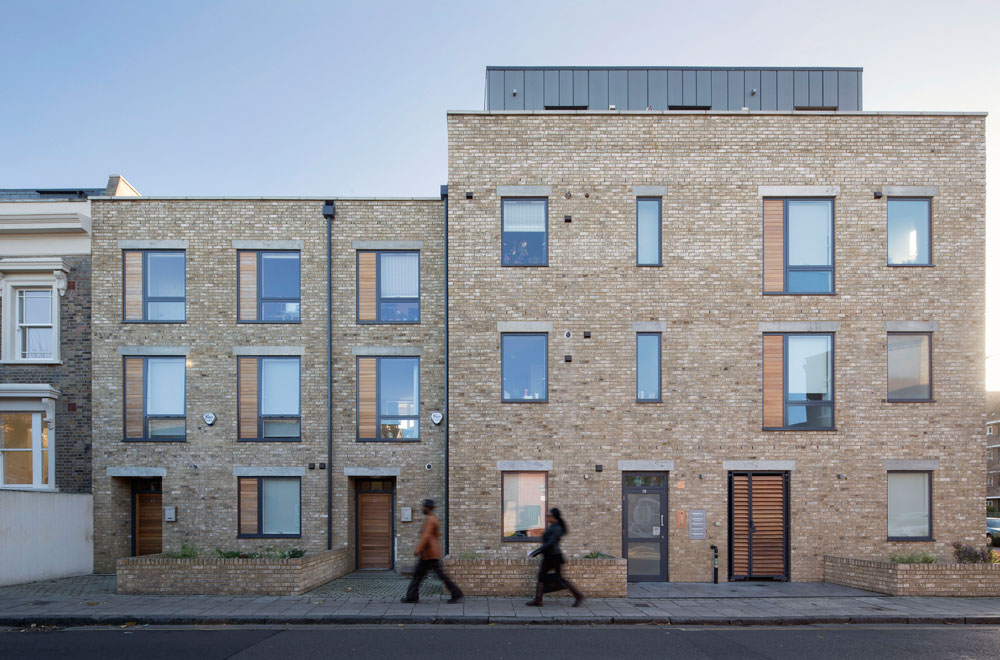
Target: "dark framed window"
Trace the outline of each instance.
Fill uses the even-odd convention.
[[[186,322],[186,295],[185,252],[168,250],[124,250],[123,254],[124,322]]]
[[[764,199],[764,292],[772,294],[834,294],[834,204],[832,199],[817,199],[796,198],[792,199]]]
[[[661,333],[637,333],[636,338],[636,399],[640,402],[656,402],[661,401]]]
[[[284,441],[299,441],[301,437],[300,357],[239,357],[238,362],[239,440]]]
[[[357,362],[358,384],[357,404],[358,408],[358,440],[420,441],[420,359],[416,357],[358,357]]]
[[[764,428],[774,430],[832,430],[834,426],[833,334],[826,333],[794,334],[764,333]]]
[[[931,266],[931,219],[932,203],[930,198],[888,198],[887,203],[887,264],[891,266]]]
[[[238,477],[238,538],[264,538],[301,537],[301,477],[264,477]]]
[[[887,476],[887,540],[892,541],[932,541],[932,471],[888,471]]]
[[[299,251],[271,251],[239,250],[238,255],[239,280],[238,297],[239,323],[297,323],[301,321],[301,257]]]
[[[547,333],[502,333],[501,338],[502,386],[502,402],[547,402]]]
[[[125,399],[125,440],[184,441],[186,437],[185,391],[186,379],[186,358],[182,357],[124,357]]]
[[[924,402],[932,400],[932,363],[931,359],[932,341],[931,333],[894,333],[887,333],[887,400],[894,402]]]
[[[357,255],[358,281],[358,323],[420,323],[420,256],[418,251],[359,251]]]
[[[547,241],[548,219],[548,198],[506,198],[501,200],[502,244],[502,266],[548,266],[548,245]]]
[[[547,502],[547,472],[501,472],[501,496],[502,508],[501,512],[502,542],[535,542],[543,535],[546,525],[545,518]]]
[[[658,197],[648,198],[639,197],[636,201],[636,250],[638,266],[662,266],[661,230],[662,224],[662,199]]]

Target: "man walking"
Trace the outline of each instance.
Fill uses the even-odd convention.
[[[419,586],[429,570],[433,570],[444,584],[448,590],[451,596],[447,603],[458,603],[463,601],[463,594],[461,590],[447,575],[444,571],[441,562],[442,554],[440,540],[440,523],[433,511],[436,505],[432,499],[425,499],[422,508],[425,519],[422,529],[420,538],[414,553],[418,558],[413,577],[409,585],[406,596],[400,600],[405,603],[417,603],[419,598]]]

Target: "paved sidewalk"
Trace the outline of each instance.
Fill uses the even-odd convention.
[[[567,598],[547,599],[544,608],[526,607],[524,598],[469,597],[462,604],[448,605],[445,596],[431,596],[416,604],[402,604],[395,598],[327,598],[316,596],[284,597],[170,596],[123,596],[106,594],[80,598],[68,596],[36,597],[0,596],[0,627],[110,625],[285,624],[423,624],[427,623],[476,624],[592,624],[749,625],[799,625],[815,623],[983,623],[1000,624],[1000,598],[914,598],[881,596],[833,597],[622,599],[591,599],[574,609]]]

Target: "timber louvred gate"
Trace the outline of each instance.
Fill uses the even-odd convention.
[[[729,477],[729,575],[731,580],[760,579],[789,580],[789,519],[788,506],[789,476],[787,472],[775,473],[730,472]]]

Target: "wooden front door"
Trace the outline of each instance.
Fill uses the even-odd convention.
[[[356,495],[357,509],[357,565],[359,569],[393,569],[393,492],[385,492],[384,483],[375,482],[359,482]],[[377,487],[383,492],[370,492]],[[391,481],[387,486],[391,489]]]
[[[789,560],[788,473],[758,473],[730,472],[729,479],[729,574],[731,580],[760,579],[789,580]]]
[[[134,556],[162,553],[162,523],[163,519],[162,506],[162,492],[136,492],[133,496],[134,500],[133,526]]]

